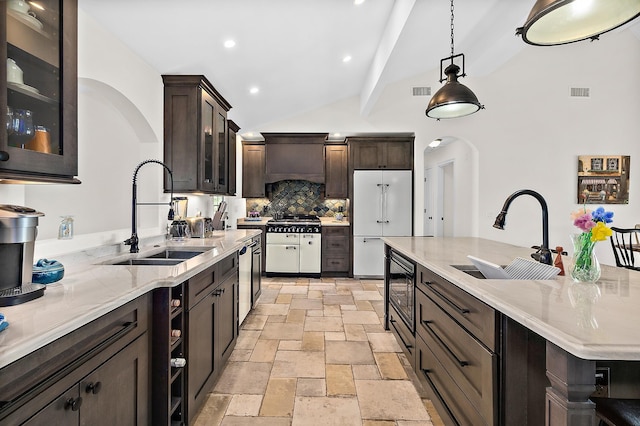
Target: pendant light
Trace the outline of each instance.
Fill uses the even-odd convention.
[[[537,0],[532,9],[523,27],[516,28],[516,34],[521,36],[526,43],[541,46],[560,45],[588,39],[595,40],[600,34],[610,31],[623,25],[640,16],[640,0]]]
[[[426,109],[426,115],[437,120],[444,119],[462,117],[476,112],[484,107],[478,100],[475,94],[466,86],[458,82],[458,78],[466,76],[463,54],[454,55],[454,2],[451,0],[451,56],[440,60],[440,74],[441,78],[443,74],[443,63],[450,60],[450,63],[444,70],[446,77],[439,80],[440,82],[447,81],[432,97]],[[460,67],[454,63],[454,58],[462,57],[462,74],[458,74],[460,71]]]

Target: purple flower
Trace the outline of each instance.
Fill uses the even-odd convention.
[[[608,213],[603,207],[598,207],[597,209],[592,212],[592,217],[594,222],[598,222],[611,223],[613,222],[613,217],[614,213],[609,211]]]
[[[595,223],[592,219],[591,215],[588,213],[578,217],[574,220],[574,225],[580,229],[585,232],[589,232],[595,225]]]

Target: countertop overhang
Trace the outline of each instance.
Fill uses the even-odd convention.
[[[556,345],[579,358],[593,360],[640,360],[640,272],[603,265],[601,278],[595,283],[576,283],[568,276],[559,276],[552,280],[511,280],[477,279],[451,266],[471,264],[466,255],[472,255],[500,265],[508,264],[516,257],[530,258],[531,249],[479,238],[397,237],[384,237],[383,241],[397,251],[434,272]],[[569,268],[570,258],[564,257],[565,270]]]
[[[216,231],[212,238],[197,239],[193,238],[178,242],[169,240],[153,246],[141,246],[140,254],[162,247],[213,247],[202,254],[174,266],[131,266],[102,264],[107,260],[126,256],[128,254],[97,256],[90,249],[60,258],[65,267],[65,274],[62,280],[47,286],[43,297],[19,305],[0,308],[10,326],[0,334],[0,368],[5,366],[115,309],[157,288],[173,286],[185,281],[234,252],[242,248],[246,241],[262,232],[258,230],[244,229],[233,231]]]

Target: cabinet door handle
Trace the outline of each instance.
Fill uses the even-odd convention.
[[[65,403],[64,409],[66,410],[70,409],[75,412],[79,410],[82,404],[82,397],[77,397],[79,398],[69,398]]]
[[[430,287],[430,288],[440,299],[446,303],[455,310],[462,315],[470,313],[470,310],[466,308],[462,308],[460,307],[441,293],[433,287],[433,282],[429,281],[422,281],[422,283]]]
[[[466,361],[460,360],[444,341],[438,336],[436,332],[432,329],[430,325],[434,321],[426,320],[422,320],[421,322],[430,333],[438,342],[449,354],[459,365],[460,367],[464,367],[470,364]]]
[[[86,393],[98,394],[100,392],[101,388],[102,385],[100,381],[94,383],[92,382],[88,383],[85,389]]]
[[[8,161],[10,157],[8,152],[4,151],[0,151],[0,161]]]
[[[392,318],[390,321],[397,333],[404,346],[408,349],[411,349],[413,346],[409,344],[406,343],[402,335],[397,329],[395,325],[395,324],[397,321]]]

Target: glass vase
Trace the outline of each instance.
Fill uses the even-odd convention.
[[[597,258],[593,250],[595,246],[596,242],[591,241],[591,237],[590,233],[584,233],[571,235],[574,249],[572,260],[571,276],[574,281],[579,282],[595,282],[601,277],[601,269]]]

